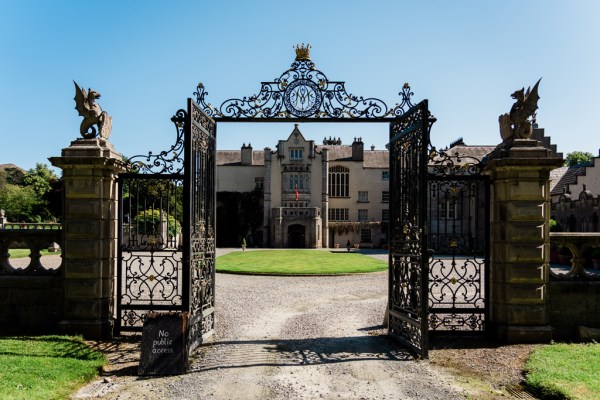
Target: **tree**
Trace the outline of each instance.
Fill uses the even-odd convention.
[[[0,209],[4,209],[6,214],[6,218],[10,221],[18,222],[22,221],[29,222],[40,222],[41,218],[34,213],[34,208],[39,205],[41,200],[32,188],[11,184],[4,184],[0,193]]]
[[[22,180],[23,184],[32,188],[37,194],[40,198],[47,194],[52,188],[52,184],[58,181],[59,179],[54,172],[50,170],[48,166],[44,164],[37,163],[35,168],[28,170]]]
[[[60,215],[62,206],[62,199],[60,191],[61,185],[60,179],[47,165],[38,163],[35,167],[26,172],[18,167],[11,164],[3,165],[0,171],[0,208],[5,209],[7,220],[18,222],[41,222],[56,221]]]
[[[576,151],[568,153],[565,159],[564,166],[572,166],[586,164],[590,163],[594,157],[592,153],[588,152]]]
[[[57,175],[45,164],[36,163],[35,168],[29,169],[22,179],[22,184],[26,187],[31,188],[36,194],[39,201],[34,207],[33,212],[36,221],[55,221],[60,217],[62,202],[62,198],[60,193],[61,183]]]
[[[13,164],[4,164],[0,166],[0,188],[3,184],[10,183],[8,184],[22,185],[22,180],[26,173],[24,170]]]

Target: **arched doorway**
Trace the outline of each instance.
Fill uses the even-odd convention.
[[[289,225],[287,234],[288,246],[290,248],[306,248],[305,233],[306,229],[305,226],[299,224]]]

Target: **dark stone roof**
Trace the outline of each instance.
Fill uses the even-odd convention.
[[[564,189],[568,187],[568,185],[576,183],[577,179],[577,176],[585,174],[586,165],[576,165],[574,166],[566,166],[554,169],[550,173],[550,185],[551,195],[559,195],[563,193]]]
[[[237,166],[241,165],[241,150],[218,150],[216,164],[220,166]],[[252,152],[253,156],[253,166],[264,166],[264,150],[256,150]]]
[[[477,146],[457,145],[447,150],[448,154],[453,157],[458,153],[464,162],[473,162],[473,159],[481,160],[486,155],[490,153],[495,147],[493,146]],[[352,162],[352,147],[349,145],[320,145],[316,147],[316,151],[320,152],[324,149],[328,149],[329,162]],[[388,150],[364,150],[363,168],[389,168],[389,154]],[[217,150],[217,165],[228,166],[237,166],[241,165],[241,150]],[[253,166],[264,166],[264,150],[255,150],[253,153]]]
[[[364,150],[363,157],[364,158],[363,165],[364,168],[389,168],[389,152],[386,150]],[[349,145],[322,145],[317,147],[316,151],[320,152],[323,149],[328,149],[329,162],[335,161],[339,162],[348,161],[352,161],[352,147]]]
[[[466,163],[471,163],[475,160],[481,161],[483,158],[494,150],[496,146],[471,146],[460,144],[445,150],[448,155],[452,157],[459,156]]]

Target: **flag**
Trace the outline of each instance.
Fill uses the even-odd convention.
[[[296,186],[295,193],[295,200],[298,201],[299,195],[299,193],[297,188]]]

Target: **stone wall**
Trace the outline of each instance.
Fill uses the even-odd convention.
[[[553,340],[575,340],[579,338],[578,327],[582,326],[600,329],[600,291],[600,281],[551,281],[549,287],[549,302],[550,324],[553,328]]]
[[[62,244],[62,232],[60,224],[9,223],[4,220],[0,228],[0,334],[46,334],[60,332],[59,323],[63,316],[63,282],[61,258],[57,256],[41,256],[41,249],[56,248],[56,244]],[[9,249],[24,248],[29,250],[29,257],[11,259]]]
[[[61,333],[59,323],[63,317],[63,278],[59,276],[28,276],[0,275],[0,334],[42,334]]]

